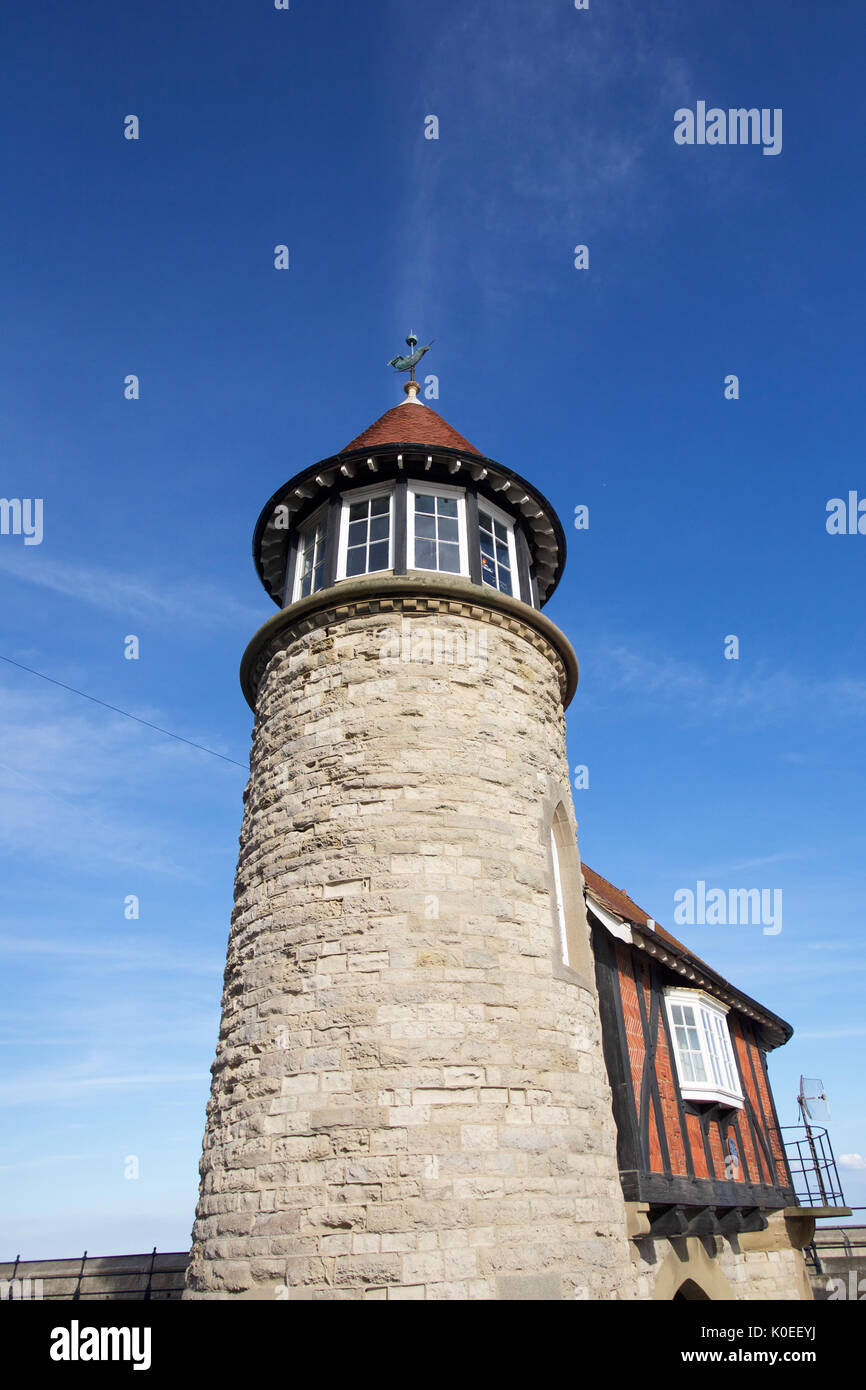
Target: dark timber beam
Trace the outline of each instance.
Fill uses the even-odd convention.
[[[687,1234],[689,1221],[684,1207],[678,1205],[663,1209],[658,1214],[650,1212],[650,1233],[653,1238],[675,1238]]]

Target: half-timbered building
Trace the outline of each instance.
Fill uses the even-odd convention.
[[[584,863],[582,867],[600,1007],[604,1056],[611,1087],[621,1185],[629,1208],[631,1232],[655,1263],[672,1253],[665,1243],[677,1244],[674,1272],[693,1297],[724,1296],[725,1279],[717,1260],[724,1242],[703,1242],[702,1279],[683,1282],[681,1265],[689,1263],[688,1243],[695,1238],[734,1238],[736,1245],[750,1235],[754,1249],[798,1248],[812,1232],[811,1212],[798,1207],[768,1074],[767,1054],[791,1038],[792,1026],[724,979],[621,891]],[[797,1265],[806,1298],[805,1277]]]

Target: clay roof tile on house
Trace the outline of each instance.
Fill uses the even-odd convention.
[[[389,410],[360,435],[344,447],[342,454],[361,448],[373,449],[387,445],[402,444],[452,448],[478,455],[479,451],[432,409],[417,402],[408,401]]]
[[[594,871],[584,861],[582,869],[586,891],[610,912],[638,929],[647,942],[652,936],[668,944],[687,962],[697,968],[724,991],[729,991],[738,998],[741,1007],[745,1004],[757,1011],[764,1020],[777,1027],[783,1038],[790,1037],[793,1031],[790,1025],[722,977],[706,962],[659,924],[627,894]]]

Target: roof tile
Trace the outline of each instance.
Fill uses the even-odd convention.
[[[478,455],[479,451],[433,410],[417,402],[408,401],[389,410],[360,435],[345,446],[341,452],[345,453],[362,448],[372,448],[396,444],[418,444],[429,447],[443,447],[454,448]]]

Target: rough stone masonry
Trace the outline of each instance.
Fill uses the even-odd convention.
[[[498,594],[458,580],[436,582],[427,598],[391,597],[384,578],[370,599],[351,590],[306,606],[302,622],[285,609],[258,662],[255,729],[226,970],[222,1018],[201,1166],[202,1182],[186,1298],[451,1299],[630,1297],[634,1283],[592,971],[563,968],[558,942],[549,841],[551,817],[559,806],[575,827],[564,740],[564,639],[547,619]],[[416,622],[451,634],[445,649],[479,651],[477,626],[486,624],[486,662],[387,661]],[[588,929],[581,897],[580,920],[588,959]]]

